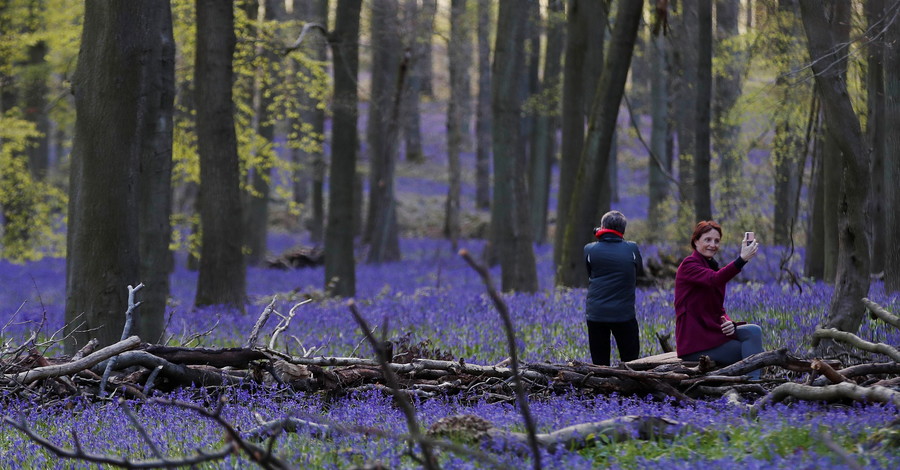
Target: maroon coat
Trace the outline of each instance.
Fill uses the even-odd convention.
[[[678,356],[685,355],[714,348],[723,344],[733,338],[721,332],[722,316],[730,320],[724,309],[724,302],[727,283],[739,273],[744,263],[736,260],[718,270],[713,269],[704,256],[694,249],[691,255],[685,258],[678,268],[675,279],[676,347]]]

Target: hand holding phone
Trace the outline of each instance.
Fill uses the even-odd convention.
[[[754,241],[755,237],[755,236],[754,232],[745,232],[744,237],[744,244],[748,246]]]

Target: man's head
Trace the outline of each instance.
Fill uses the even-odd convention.
[[[627,220],[623,213],[616,210],[612,210],[603,215],[601,222],[601,229],[610,229],[618,232],[624,234],[627,224]]]

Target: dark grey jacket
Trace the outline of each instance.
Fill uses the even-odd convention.
[[[584,248],[584,252],[587,270],[590,279],[586,299],[586,320],[598,322],[623,322],[635,319],[635,296],[636,278],[644,276],[642,256],[636,243],[628,241],[614,234],[604,233],[597,242],[587,244]]]

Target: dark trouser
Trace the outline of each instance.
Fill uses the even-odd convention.
[[[617,344],[621,361],[625,362],[637,359],[640,353],[639,332],[638,323],[636,319],[623,322],[596,322],[588,320],[587,325],[590,350],[593,364],[610,366],[611,345],[610,340],[610,333],[614,336]]]
[[[684,360],[694,361],[699,360],[700,356],[706,355],[720,366],[730,365],[743,359],[763,351],[761,333],[761,329],[758,325],[752,324],[744,324],[737,327],[734,336],[736,339],[729,341],[720,346],[703,351],[696,352],[679,357]],[[760,370],[755,370],[748,374],[752,379],[760,379]]]

